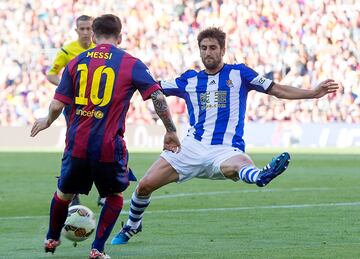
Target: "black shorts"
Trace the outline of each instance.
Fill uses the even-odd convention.
[[[62,160],[62,164],[60,177],[58,181],[58,187],[60,191],[64,193],[81,194],[88,194],[92,188],[92,184],[94,183],[99,193],[100,197],[106,197],[112,194],[123,192],[129,185],[129,181],[134,179],[131,170],[128,170],[127,163],[118,161],[112,162],[102,162],[85,159],[76,158],[65,154]]]

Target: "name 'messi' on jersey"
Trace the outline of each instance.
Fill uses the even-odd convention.
[[[112,54],[114,53],[108,53],[93,51],[89,51],[86,56],[87,57],[102,59],[106,59],[110,60],[112,58]]]

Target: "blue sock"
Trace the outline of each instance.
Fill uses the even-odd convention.
[[[261,170],[252,165],[247,165],[243,167],[242,167],[239,172],[239,176],[241,180],[245,182],[250,184],[255,183],[260,171]]]
[[[138,228],[141,222],[143,214],[145,210],[148,206],[150,203],[150,197],[142,197],[137,195],[135,191],[132,195],[131,203],[130,206],[129,217],[127,222],[126,225],[130,225],[132,229]]]

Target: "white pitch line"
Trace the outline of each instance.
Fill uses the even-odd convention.
[[[285,205],[276,205],[262,206],[246,207],[224,208],[207,208],[193,209],[171,210],[146,211],[147,214],[181,213],[193,212],[230,211],[251,210],[262,209],[284,209],[301,208],[324,207],[347,206],[359,206],[360,202],[354,202],[350,203],[333,203],[311,204]],[[218,195],[240,193],[272,192],[276,192],[289,191],[293,192],[300,191],[327,191],[332,189],[330,188],[293,188],[289,189],[271,189],[249,190],[230,191],[216,192],[185,193],[181,193],[172,195],[153,196],[152,199],[168,199],[180,197],[196,196],[213,195]],[[0,217],[0,221],[3,220],[20,220],[35,219],[48,218],[48,215],[41,215],[37,216],[26,216],[4,217]],[[122,210],[121,215],[128,215],[128,212]],[[125,204],[130,202],[130,200],[123,201]]]
[[[179,213],[198,213],[207,212],[230,211],[254,210],[263,209],[299,209],[304,208],[327,207],[333,207],[356,206],[360,206],[360,202],[342,202],[340,203],[331,203],[309,204],[302,204],[280,205],[259,206],[249,207],[244,207],[222,208],[208,208],[192,209],[166,210],[150,211],[152,210],[146,211],[146,214],[156,214]],[[42,216],[34,216],[12,217],[0,217],[0,220],[20,220],[33,219],[48,218],[49,216],[40,215]],[[121,212],[122,215],[128,215],[128,212]]]
[[[330,188],[291,188],[289,189],[259,189],[237,190],[226,191],[210,192],[206,192],[186,193],[170,194],[157,196],[155,195],[151,197],[151,200],[166,199],[182,197],[200,196],[215,195],[233,194],[236,193],[245,193],[276,192],[295,192],[322,191],[326,191],[333,190]],[[132,200],[126,200],[125,199],[124,204],[128,204]]]
[[[194,209],[190,209],[170,210],[148,211],[146,213],[151,214],[155,214],[176,213],[187,213],[192,212],[190,213],[199,212],[207,212],[230,211],[252,210],[263,209],[292,209],[303,208],[326,207],[331,207],[354,206],[360,206],[360,202],[344,202],[340,203],[328,203],[312,204],[278,205],[261,206],[249,207],[244,207],[222,208],[212,208]],[[127,213],[121,213],[126,215],[129,213],[125,212]]]

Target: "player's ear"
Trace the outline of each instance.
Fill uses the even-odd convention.
[[[95,45],[96,43],[96,38],[94,33],[93,32],[91,38],[92,36],[92,41]]]

